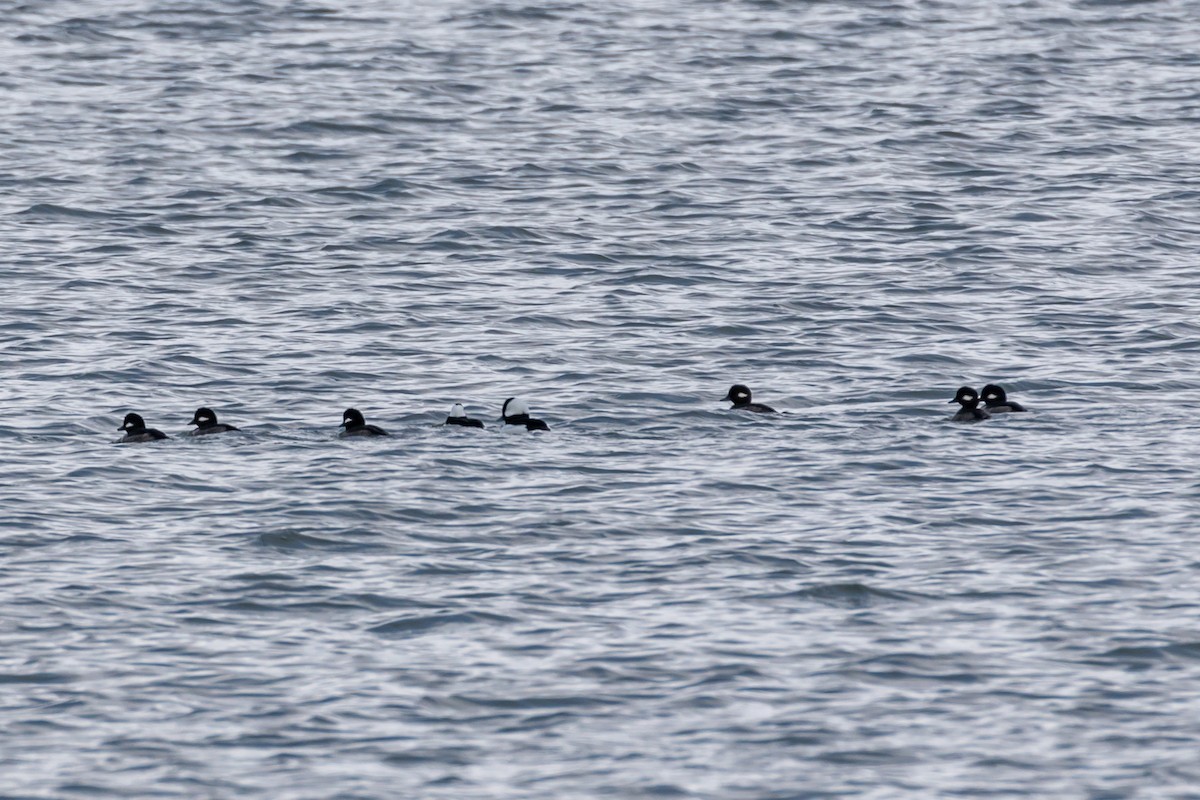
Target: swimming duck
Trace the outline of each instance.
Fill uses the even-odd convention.
[[[342,425],[344,430],[339,434],[340,438],[356,436],[388,436],[387,432],[378,426],[366,424],[363,415],[357,409],[349,408],[344,411]]]
[[[189,434],[194,436],[233,431],[238,431],[238,427],[223,423],[218,423],[216,415],[212,410],[206,407],[200,407],[196,411],[190,424],[198,427]]]
[[[1027,409],[1019,403],[1007,399],[1005,390],[1000,385],[988,384],[980,392],[982,399],[985,403],[987,411],[992,414],[1010,412],[1025,412]]]
[[[117,431],[124,431],[126,435],[120,439],[118,443],[139,443],[166,439],[171,438],[159,430],[147,427],[142,417],[135,413],[128,413],[124,418],[122,426]]]
[[[949,404],[958,403],[962,407],[951,419],[959,422],[984,420],[989,419],[991,415],[985,410],[978,408],[980,400],[979,394],[971,387],[965,386],[958,389],[954,399],[950,400]]]
[[[739,410],[760,413],[775,413],[775,409],[764,404],[751,402],[751,391],[746,385],[736,384],[729,389],[727,395],[721,399],[733,402],[732,410]]]
[[[528,431],[550,431],[549,427],[543,420],[530,417],[528,404],[524,400],[517,398],[508,398],[504,403],[502,409],[502,418],[505,424],[512,425],[524,425]]]

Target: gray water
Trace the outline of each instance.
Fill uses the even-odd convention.
[[[1200,563],[1196,557],[1200,141],[1200,17],[1194,2],[659,0],[578,3],[238,0],[0,1],[0,793],[4,798],[899,798],[1200,798]],[[998,381],[1032,411],[972,425],[948,423],[955,388]],[[494,423],[504,398],[525,396],[550,433],[504,430]],[[129,410],[174,438],[149,445],[113,445]],[[392,437],[339,441],[341,411],[354,405]],[[720,399],[735,381],[786,414],[733,414]],[[200,404],[243,432],[180,439]],[[439,426],[453,402],[489,422],[484,432]]]

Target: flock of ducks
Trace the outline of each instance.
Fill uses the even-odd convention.
[[[126,434],[116,443],[137,443],[157,441],[172,438],[160,430],[148,427],[143,417],[136,413],[127,413],[118,431]],[[501,418],[505,425],[522,425],[529,431],[549,431],[549,427],[543,420],[531,417],[527,403],[520,398],[509,398],[503,404]],[[354,408],[348,408],[343,413],[339,438],[389,436],[388,432],[379,426],[367,423],[362,413]],[[190,423],[196,427],[187,434],[193,436],[214,434],[241,430],[235,426],[219,422],[214,411],[206,406],[197,409]],[[482,420],[468,417],[462,404],[455,404],[446,420],[444,425],[478,428],[485,428]]]
[[[995,413],[1027,411],[1021,404],[1007,399],[1005,390],[996,384],[987,384],[980,393],[967,386],[961,387],[950,402],[960,404],[961,408],[951,419],[958,422],[985,420]],[[549,426],[543,420],[531,417],[527,402],[518,398],[508,398],[502,406],[501,419],[504,425],[524,426],[528,431],[550,431]],[[138,443],[169,439],[168,435],[157,429],[148,427],[140,414],[127,413],[119,430],[125,434],[117,443]],[[366,423],[363,413],[354,408],[348,408],[343,413],[339,437],[388,436],[387,431],[378,426]],[[214,411],[206,406],[197,409],[189,425],[197,426],[187,434],[193,436],[214,434],[240,430],[235,426],[219,422]],[[732,410],[760,413],[776,413],[775,409],[765,404],[752,402],[752,392],[746,385],[734,384],[723,399],[732,403]],[[444,425],[477,428],[485,428],[482,420],[469,417],[462,404],[455,404],[445,421]],[[982,401],[984,408],[978,407]]]

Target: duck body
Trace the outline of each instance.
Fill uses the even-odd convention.
[[[951,420],[957,422],[972,422],[990,419],[991,415],[985,410],[979,408],[980,396],[973,388],[964,386],[957,391],[954,399],[950,400],[950,404],[957,403],[961,406],[960,410],[952,416]]]
[[[984,402],[987,412],[992,413],[1027,412],[1026,408],[1019,403],[1008,399],[1005,391],[1000,385],[988,384],[979,392]]]
[[[484,424],[481,420],[468,417],[462,404],[455,404],[452,409],[444,424],[452,426],[457,426],[475,428],[485,428]]]
[[[505,424],[514,425],[524,425],[527,431],[550,431],[548,424],[543,420],[531,417],[527,414],[522,415],[511,415],[505,418]]]
[[[502,408],[502,419],[506,425],[524,425],[527,431],[550,431],[549,426],[543,420],[530,417],[528,405],[524,400],[517,398],[507,398]]]
[[[126,433],[117,443],[140,443],[168,439],[167,435],[159,430],[147,427],[142,417],[135,413],[128,413],[124,418],[122,426],[117,429]]]
[[[241,429],[231,425],[218,422],[216,415],[210,408],[202,407],[196,411],[190,424],[198,426],[195,430],[190,431],[190,435],[194,436],[236,431]]]
[[[746,385],[734,384],[729,390],[726,396],[722,399],[733,403],[731,410],[747,411],[754,413],[777,413],[775,409],[765,404],[751,402],[752,394],[750,389]]]
[[[375,425],[366,424],[362,414],[357,409],[349,408],[344,411],[342,425],[344,430],[339,434],[339,438],[358,437],[388,436],[389,434],[383,429]]]

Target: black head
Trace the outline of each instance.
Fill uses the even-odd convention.
[[[191,422],[189,424],[203,426],[216,424],[217,418],[214,412],[210,409],[206,407],[199,407],[196,411]]]
[[[137,433],[145,431],[146,427],[145,423],[142,417],[135,413],[128,413],[124,418],[122,426],[117,429],[129,433]]]
[[[982,400],[989,405],[1003,405],[1007,400],[1005,391],[1001,386],[993,384],[989,384],[984,386],[980,393]]]
[[[739,384],[735,384],[729,390],[726,396],[721,399],[733,402],[735,406],[748,405],[751,400],[751,391],[747,386]]]
[[[968,409],[975,408],[979,402],[979,394],[972,388],[968,386],[963,386],[957,390],[955,398],[949,402],[950,404],[957,403]]]
[[[349,408],[344,411],[342,425],[349,427],[365,426],[365,420],[362,414],[357,409]]]
[[[508,410],[510,405],[514,402],[516,398],[510,397],[505,400],[502,407],[501,417],[505,419],[508,415]]]

